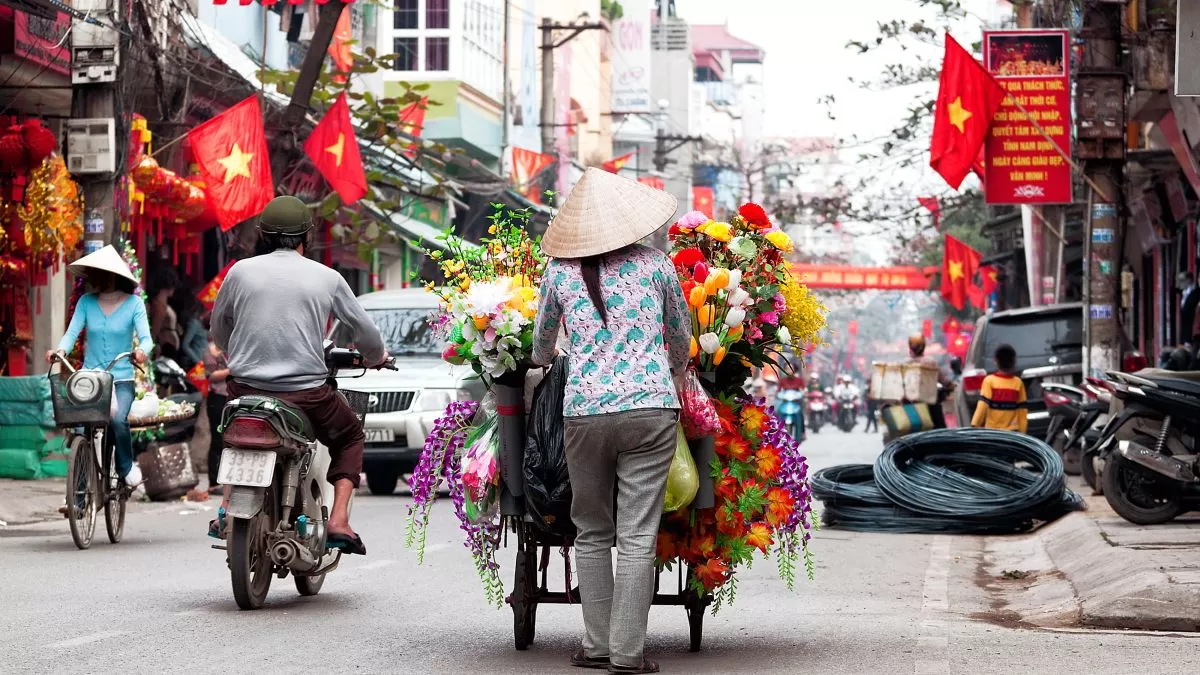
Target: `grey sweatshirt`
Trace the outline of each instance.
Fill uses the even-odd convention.
[[[330,315],[334,316],[351,330],[367,364],[375,364],[382,360],[385,349],[380,333],[339,273],[292,250],[278,250],[272,253],[238,261],[229,271],[220,289],[211,318],[211,338],[226,353],[232,378],[242,384],[261,390],[285,392],[306,390],[323,385],[327,375],[322,346]]]

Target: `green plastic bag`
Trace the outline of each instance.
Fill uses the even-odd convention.
[[[681,424],[677,428],[677,438],[676,447],[667,478],[666,493],[664,503],[664,512],[670,513],[685,508],[691,504],[699,489],[699,474]]]

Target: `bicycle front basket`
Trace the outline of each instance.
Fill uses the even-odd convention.
[[[52,400],[56,425],[60,427],[73,427],[85,424],[106,424],[110,421],[113,390],[113,380],[110,373],[96,370],[80,370],[73,373],[49,373]]]
[[[361,423],[370,406],[370,394],[363,392],[342,389],[338,391],[345,399]]]

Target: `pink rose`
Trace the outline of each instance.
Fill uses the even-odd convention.
[[[759,314],[758,319],[765,324],[775,326],[779,324],[779,314],[774,311],[766,312]]]
[[[694,210],[687,213],[682,216],[677,223],[680,227],[693,229],[702,225],[710,220],[706,215],[699,211]]]

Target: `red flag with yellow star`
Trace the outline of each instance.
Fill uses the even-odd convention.
[[[354,132],[345,92],[343,91],[316,126],[304,145],[305,152],[329,184],[338,194],[344,204],[351,204],[368,194],[367,182],[359,148]]]
[[[994,115],[1007,95],[1006,90],[962,47],[948,33],[945,37],[945,51],[934,115],[930,164],[954,189],[958,189],[978,157]]]
[[[603,162],[601,166],[602,169],[611,173],[619,173],[624,166],[636,155],[636,150],[622,155]]]
[[[981,254],[953,236],[945,234],[941,290],[944,298],[958,310],[962,310],[972,295],[971,290],[975,286],[974,278],[981,261]]]
[[[410,104],[399,112],[399,128],[401,132],[417,138],[421,137],[423,130],[428,104],[428,97],[423,97],[417,101]],[[417,154],[417,147],[415,143],[405,150],[404,154],[411,159],[416,158]]]
[[[692,208],[710,218],[714,218],[714,189],[711,187],[697,186],[693,186],[691,191],[692,193]]]
[[[224,232],[241,222],[260,213],[273,196],[274,190],[260,105],[256,94],[251,96],[191,130],[188,135],[190,146],[206,186],[206,196]]]

